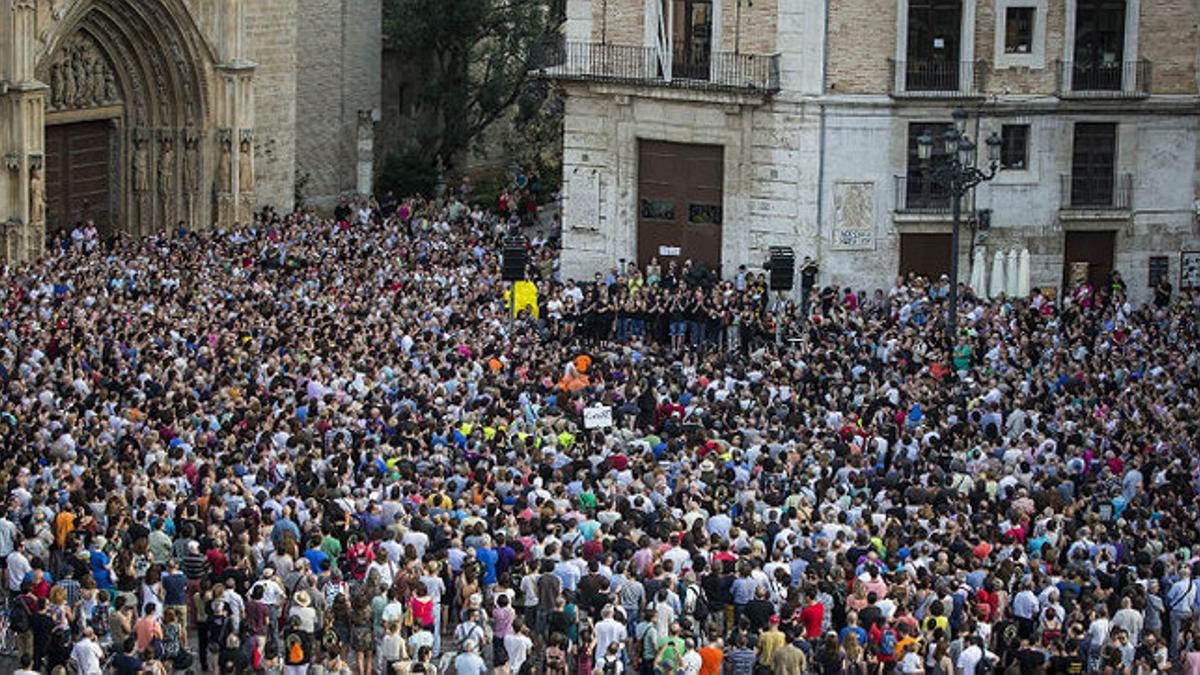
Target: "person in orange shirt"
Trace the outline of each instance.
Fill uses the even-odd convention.
[[[707,643],[707,645],[697,650],[701,658],[701,668],[698,675],[720,675],[723,658],[723,644],[721,638],[714,638]]]
[[[54,533],[56,546],[61,549],[65,547],[67,537],[74,531],[77,514],[69,508],[68,508],[57,514],[54,520]]]

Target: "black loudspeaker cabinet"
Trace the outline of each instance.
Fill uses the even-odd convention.
[[[773,291],[791,291],[794,285],[795,265],[795,255],[792,249],[787,247],[771,247],[769,260],[767,266],[769,274],[769,288]]]
[[[513,282],[525,280],[525,272],[529,263],[529,255],[526,241],[524,237],[510,237],[504,240],[502,251],[502,280]]]

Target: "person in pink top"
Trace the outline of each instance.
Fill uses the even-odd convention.
[[[156,639],[160,641],[163,637],[163,631],[156,614],[157,606],[153,603],[147,603],[142,617],[137,620],[134,627],[134,631],[136,639],[136,649],[137,653],[143,652],[151,646]]]

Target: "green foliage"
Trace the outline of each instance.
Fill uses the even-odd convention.
[[[420,140],[430,158],[441,156],[448,167],[452,166],[478,141],[485,130],[503,117],[526,90],[530,52],[550,36],[556,34],[565,19],[565,0],[387,0],[385,7],[386,32],[390,47],[406,59],[425,65],[426,78],[422,84],[422,98],[435,112],[436,125]]]
[[[477,204],[486,209],[495,210],[499,195],[503,190],[511,185],[511,177],[507,171],[501,170],[482,174],[475,179],[472,199],[472,203]]]
[[[437,171],[432,157],[418,149],[413,149],[403,153],[392,152],[387,155],[378,177],[379,191],[393,190],[397,195],[406,196],[419,194],[432,197],[437,181]]]

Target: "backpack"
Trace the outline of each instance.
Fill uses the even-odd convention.
[[[603,675],[616,675],[621,660],[619,656],[611,658],[606,654],[601,660],[601,664],[600,664]]]
[[[704,621],[709,616],[710,610],[704,591],[699,585],[691,584],[686,587],[685,592],[685,601],[684,603],[685,611],[700,621]]]
[[[306,654],[304,648],[303,641],[300,635],[294,633],[287,636],[285,641],[286,647],[285,651],[286,657],[286,663],[289,665],[303,665],[306,661]]]
[[[31,629],[30,614],[27,602],[24,597],[20,597],[14,604],[10,612],[9,621],[11,629],[17,633],[23,633],[27,632]]]
[[[880,640],[878,652],[880,656],[891,657],[895,655],[898,639],[896,633],[893,629],[889,628],[882,633]]]

